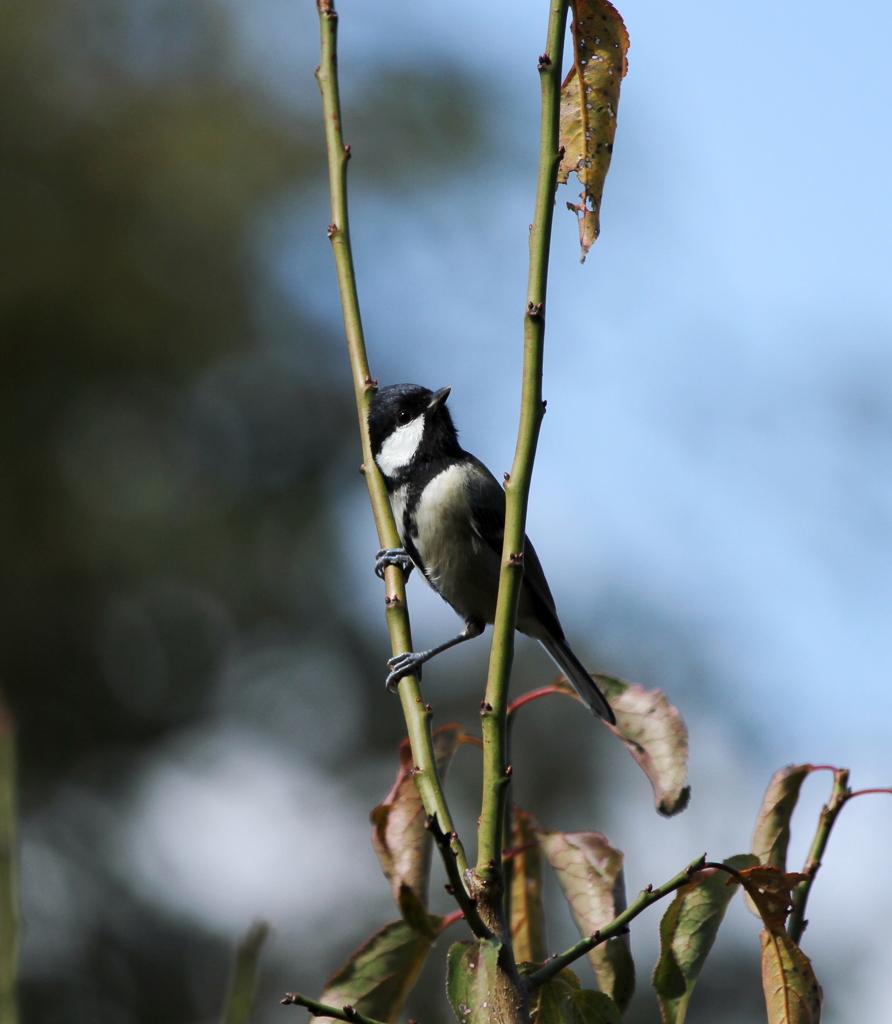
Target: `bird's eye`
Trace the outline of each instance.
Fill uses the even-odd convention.
[[[402,425],[407,424],[411,419],[411,415],[408,411],[404,410],[398,414],[397,419],[398,423]]]

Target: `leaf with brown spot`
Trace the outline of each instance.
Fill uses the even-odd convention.
[[[504,947],[496,940],[477,940],[472,942],[455,943],[449,950],[447,957],[447,996],[460,1024],[487,1024],[500,1019],[499,1010],[504,994],[504,987],[499,968],[499,958]]]
[[[593,677],[613,708],[617,721],[615,726],[605,723],[620,739],[646,774],[653,788],[656,809],[664,816],[673,816],[686,808],[690,798],[690,789],[687,780],[689,746],[686,726],[678,710],[661,690],[648,690],[637,684],[631,684],[617,677],[596,673]],[[554,686],[571,696],[577,696],[562,676]]]
[[[513,949],[515,958],[518,962],[542,962],[548,954],[545,943],[545,916],[542,898],[542,853],[537,836],[537,823],[531,814],[513,807],[511,845],[520,851],[512,857],[510,864],[510,923]]]
[[[567,833],[539,831],[540,844],[557,875],[580,931],[586,937],[610,923],[626,906],[623,872],[623,854],[612,847],[606,837],[596,832]],[[602,991],[611,997],[622,1012],[627,1007],[635,988],[635,971],[627,935],[613,938],[593,948],[588,955]]]
[[[778,930],[763,929],[760,937],[762,944],[762,976],[769,1024],[819,1024],[823,994],[817,980],[810,960],[792,940],[784,927]]]
[[[373,844],[385,874],[390,881],[394,897],[404,917],[411,922],[420,908],[426,908],[431,858],[432,838],[425,826],[426,817],[423,805],[412,775],[412,758],[409,743],[406,739],[399,748],[400,763],[395,784],[383,802],[371,812],[370,818],[373,828]],[[458,746],[466,738],[462,727],[454,724],[437,728],[433,737],[438,770],[442,779]]]
[[[574,65],[562,86],[560,102],[560,139],[563,151],[558,177],[558,183],[566,183],[571,172],[575,172],[583,188],[579,204],[566,204],[577,213],[583,262],[600,231],[599,214],[604,183],[609,167],[613,149],[621,82],[627,71],[628,34],[620,15],[608,0],[572,0],[574,18],[572,24]]]

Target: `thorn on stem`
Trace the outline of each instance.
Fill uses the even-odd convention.
[[[327,231],[327,236],[331,239],[335,235],[339,233],[339,229],[336,224],[333,223],[328,226]]]
[[[370,376],[366,376],[363,383],[365,390],[377,389],[378,385],[378,379]]]
[[[433,711],[432,705],[430,703],[426,703],[428,704],[425,704],[425,711],[429,713]]]
[[[537,319],[541,318],[543,307],[543,303],[537,303],[529,302],[527,309],[527,315],[532,319]]]
[[[344,154],[346,159],[349,160],[351,157],[351,145],[347,143],[344,147]]]
[[[538,61],[538,69],[540,72],[546,70],[552,66],[552,62],[548,54],[544,54],[539,56]]]
[[[513,765],[509,765],[506,767],[505,776],[506,778],[510,778],[513,773]]]
[[[493,708],[491,704],[484,699],[481,703],[481,712],[485,714],[492,712]]]
[[[511,553],[509,556],[509,563],[513,566],[520,566],[523,564],[523,560],[524,556],[523,552],[519,552],[515,553]]]
[[[402,604],[400,597],[397,595],[385,595],[385,607],[393,607],[398,606]]]
[[[454,895],[455,891],[455,887],[447,883],[444,887],[446,892],[450,895]]]
[[[511,475],[509,472],[505,472],[504,471],[503,476],[505,483],[507,483],[510,481]]]
[[[649,883],[645,888],[643,891],[647,894],[651,894],[652,893],[654,888],[652,883]]]
[[[366,470],[365,463],[361,464],[359,468],[359,472],[361,475],[365,475]]]

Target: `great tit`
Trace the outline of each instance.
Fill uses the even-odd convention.
[[[368,422],[372,453],[386,483],[403,547],[379,551],[375,569],[381,576],[387,564],[399,564],[407,573],[415,565],[432,588],[466,621],[461,634],[427,651],[406,653],[389,660],[389,688],[439,653],[481,634],[495,617],[503,542],[506,500],[502,486],[479,460],[461,448],[446,402],[451,390],[448,386],[435,392],[421,386],[407,383],[381,388],[371,400]],[[524,573],[517,618],[517,630],[540,641],[593,713],[614,725],[616,719],[609,704],[566,641],[541,564],[527,537],[523,554]]]

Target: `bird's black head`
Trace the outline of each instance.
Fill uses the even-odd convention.
[[[458,457],[464,454],[458,443],[457,433],[446,405],[450,387],[434,392],[421,386],[407,383],[381,388],[372,399],[368,419],[372,453],[385,478],[396,479],[418,463]]]

